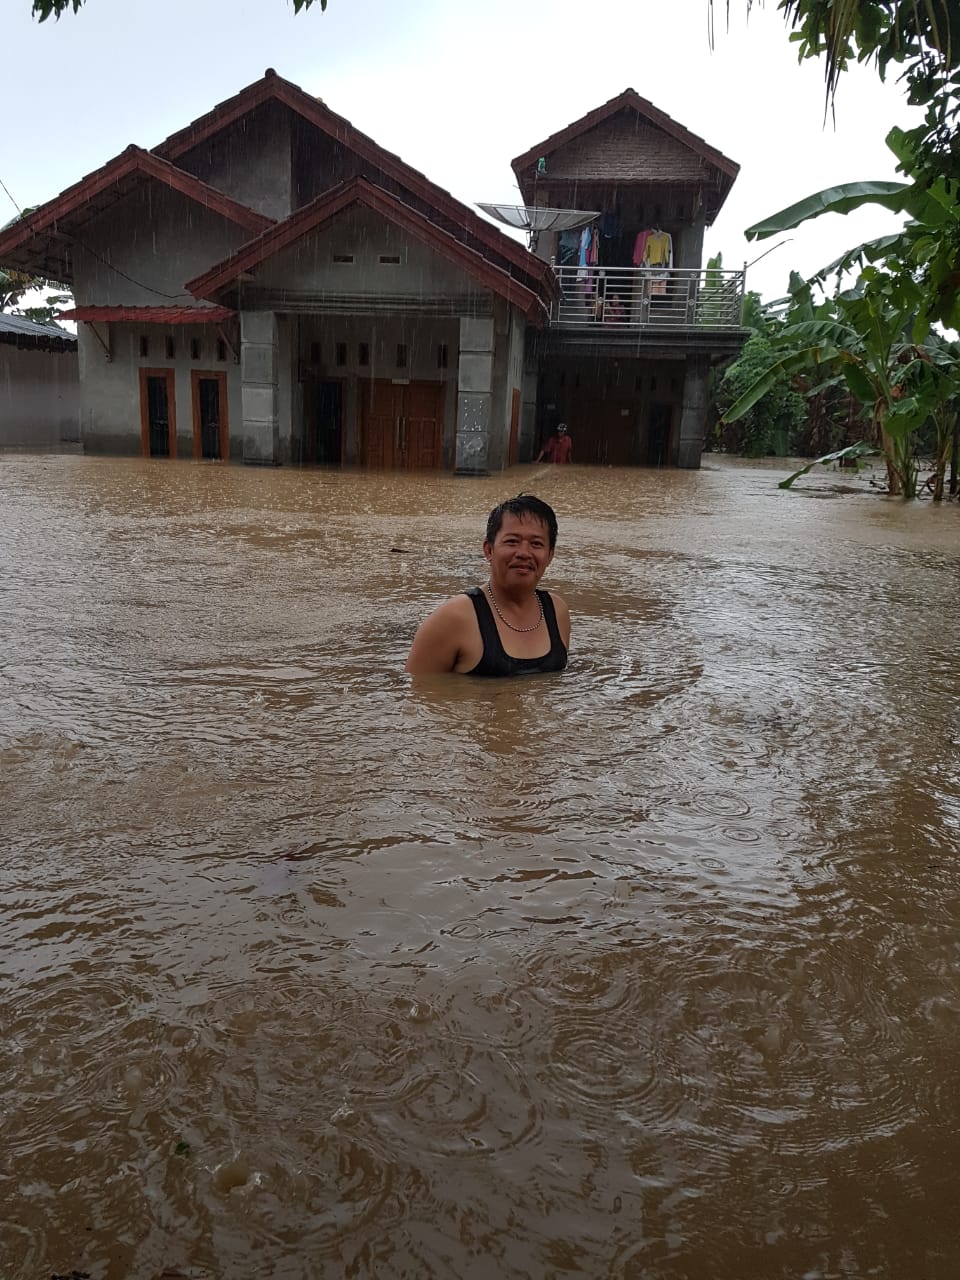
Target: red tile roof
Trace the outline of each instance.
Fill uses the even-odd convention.
[[[127,191],[129,182],[145,178],[158,181],[252,233],[258,233],[271,224],[271,220],[164,160],[132,144],[119,155],[0,233],[0,258],[7,266],[24,267],[58,280],[68,279],[69,273],[62,269],[66,251],[60,236],[75,221],[82,222],[108,208]]]
[[[61,312],[58,318],[78,321],[109,322],[132,322],[142,324],[160,324],[171,325],[213,323],[220,323],[237,314],[231,309],[223,306],[193,307],[159,306],[82,306]]]
[[[269,101],[280,102],[312,124],[323,133],[350,150],[451,221],[470,241],[498,257],[508,274],[519,273],[529,288],[545,290],[548,298],[557,294],[556,278],[550,267],[393,153],[388,151],[299,87],[268,69],[263,77],[168,138],[153,150],[156,155],[175,161],[235,121],[241,119],[257,107]]]
[[[215,299],[225,290],[235,285],[239,276],[283,250],[351,206],[360,204],[378,213],[466,272],[475,280],[522,310],[529,320],[538,325],[545,319],[544,307],[538,292],[510,276],[507,272],[432,223],[428,218],[364,178],[355,178],[321,195],[285,220],[270,228],[202,275],[187,283],[187,289],[197,297]]]

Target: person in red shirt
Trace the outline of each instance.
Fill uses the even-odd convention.
[[[569,435],[566,424],[560,423],[557,428],[555,434],[550,437],[535,460],[537,462],[544,460],[550,463],[564,464],[572,462],[572,440]]]

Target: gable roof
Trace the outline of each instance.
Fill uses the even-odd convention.
[[[252,233],[258,233],[271,224],[271,220],[164,160],[134,145],[130,145],[119,155],[0,233],[0,261],[9,266],[69,283],[72,271],[69,265],[70,242],[65,238],[76,233],[144,182],[157,181]]]
[[[531,148],[513,160],[511,165],[527,200],[530,194],[524,189],[524,176],[528,176],[527,171],[534,168],[539,159],[545,157],[623,111],[630,110],[694,152],[717,171],[725,197],[738,173],[740,166],[681,125],[629,87],[621,93]]]
[[[487,256],[486,251],[499,259],[502,270],[520,275],[529,287],[545,289],[549,298],[557,292],[555,277],[549,266],[396,155],[384,149],[372,139],[298,86],[268,68],[263,77],[168,138],[153,149],[156,155],[173,162],[266,102],[280,102],[336,142],[344,146],[440,214],[451,226],[453,234]]]
[[[448,233],[438,227],[422,214],[365,178],[354,178],[324,193],[282,222],[271,227],[202,275],[187,283],[186,288],[197,297],[217,301],[224,291],[235,285],[239,276],[278,254],[352,206],[361,205],[379,214],[464,271],[476,281],[516,306],[535,324],[541,324],[546,313],[539,293]]]

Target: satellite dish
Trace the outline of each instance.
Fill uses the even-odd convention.
[[[593,221],[600,216],[599,212],[551,208],[535,206],[478,203],[476,206],[498,221],[519,230],[525,230],[533,234],[547,230],[561,231],[583,226]]]

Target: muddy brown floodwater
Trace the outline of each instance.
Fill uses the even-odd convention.
[[[775,488],[785,469],[711,461],[698,473],[526,467],[490,479],[260,470],[81,457],[2,455],[0,479],[0,1277],[27,1280],[86,1271],[95,1280],[372,1277],[382,1280],[950,1278],[960,1275],[960,820],[958,610],[960,511],[830,490],[831,476],[788,494]],[[501,683],[451,677],[413,683],[400,672],[416,623],[437,600],[483,578],[479,544],[488,508],[525,486],[557,506],[561,541],[547,581],[568,597],[575,622],[571,665],[563,675]]]

